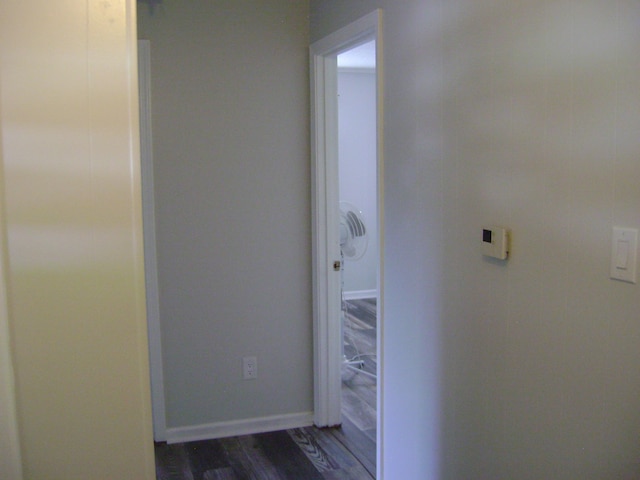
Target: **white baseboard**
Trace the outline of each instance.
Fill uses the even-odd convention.
[[[247,419],[173,428],[167,428],[166,433],[167,443],[179,443],[192,441],[213,439],[233,436],[254,434],[281,430],[311,426],[313,423],[313,412],[298,413]]]
[[[373,298],[377,298],[378,291],[374,289],[374,290],[347,291],[342,293],[345,300],[353,300]]]

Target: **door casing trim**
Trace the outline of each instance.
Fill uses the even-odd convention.
[[[377,472],[382,472],[384,428],[383,416],[384,412],[384,353],[383,349],[384,327],[384,269],[383,256],[384,248],[383,221],[384,189],[383,146],[383,85],[382,10],[378,9],[310,45],[311,115],[312,231],[314,374],[314,424],[319,427],[335,426],[341,424],[341,346],[340,305],[340,272],[333,269],[333,262],[340,259],[339,234],[338,228],[339,222],[337,99],[337,54],[372,40],[376,42],[376,121],[378,248],[377,354],[378,358],[377,377]]]

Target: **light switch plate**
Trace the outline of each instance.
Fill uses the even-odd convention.
[[[610,278],[635,284],[637,281],[636,277],[637,263],[637,249],[638,229],[615,227],[613,229],[611,252]]]

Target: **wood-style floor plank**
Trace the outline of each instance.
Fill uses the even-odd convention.
[[[376,472],[376,447],[375,436],[372,440],[370,432],[363,432],[356,427],[347,417],[343,417],[341,427],[330,429],[328,433],[344,446],[362,466],[368,472],[369,476],[364,478],[375,478]]]
[[[349,388],[343,388],[343,418],[345,417],[351,421],[360,431],[375,430],[376,426],[376,414],[375,410],[365,403]]]
[[[322,471],[324,479],[342,478],[373,479],[373,477],[355,454],[335,437],[335,432],[341,430],[341,428],[332,428],[320,429],[313,427],[303,429],[308,435],[313,437],[319,448],[325,451],[328,457],[332,459],[335,467],[331,469],[326,469]]]
[[[359,402],[365,406],[368,413],[375,419],[375,414],[377,402],[377,396],[376,379],[350,370],[343,372],[342,392],[344,392],[343,397],[343,404],[347,404],[351,401]],[[352,406],[357,409],[358,402]],[[345,413],[349,414],[348,409]],[[350,395],[346,393],[351,392]]]
[[[359,361],[363,362],[362,369],[371,374],[375,375],[377,367],[377,344],[376,303],[375,299],[366,299],[362,300],[351,300],[343,302],[344,320],[343,330],[344,354],[347,360]]]
[[[225,468],[229,466],[225,455],[225,451],[221,446],[219,441],[195,441],[184,444],[188,457],[190,469],[194,479],[195,480],[203,478],[206,472]]]
[[[327,451],[320,446],[321,441],[314,434],[312,429],[293,429],[286,431],[319,472],[323,472],[333,470],[340,468],[338,461],[333,459],[335,452]]]
[[[331,471],[326,473],[324,476],[324,480],[371,480],[375,478],[368,473],[362,466],[357,466],[355,467]]]
[[[305,454],[292,439],[285,430],[266,434],[257,435],[260,440],[261,447],[270,461],[275,467],[279,475],[279,479],[285,479],[302,478],[312,480],[322,480],[322,476],[313,463],[310,462]]]
[[[193,480],[193,477],[186,452],[183,445],[169,445],[165,443],[156,443],[155,448],[156,476],[157,480]]]
[[[213,470],[209,470],[203,475],[203,480],[238,480],[239,478],[235,474],[231,467],[224,467],[226,468],[221,468]]]
[[[258,444],[258,439],[253,435],[247,435],[220,439],[219,441],[225,453],[229,465],[232,470],[238,479],[251,478],[263,478],[266,480],[278,480],[281,478],[276,469],[266,457]]]

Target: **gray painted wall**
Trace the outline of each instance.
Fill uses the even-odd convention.
[[[378,7],[384,7],[385,109],[385,298],[383,450],[384,478],[477,479],[516,478],[593,479],[634,478],[640,475],[640,416],[638,412],[640,357],[640,286],[609,280],[611,227],[618,225],[640,228],[640,66],[638,62],[640,3],[624,0],[606,2],[581,0],[500,2],[487,0],[378,0],[311,0],[311,39],[316,40]],[[496,223],[513,229],[513,256],[506,264],[485,260],[480,253],[480,227]]]
[[[163,2],[151,16],[146,6],[139,8],[139,37],[151,40],[153,125],[157,239],[167,424],[169,428],[313,411],[310,220],[308,33],[308,3],[283,0],[262,1]],[[258,356],[259,378],[253,381],[241,380],[241,358],[248,355]]]
[[[375,71],[338,71],[339,145],[339,181],[340,201],[352,203],[362,212],[368,231],[368,246],[364,255],[357,260],[352,261],[346,258],[343,277],[345,293],[377,290],[377,268],[378,260],[377,229],[377,179],[376,146],[376,92]]]

